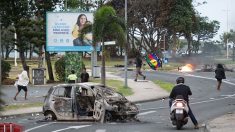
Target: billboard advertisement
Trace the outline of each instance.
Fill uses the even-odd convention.
[[[46,19],[46,50],[49,51],[91,51],[93,50],[92,43],[92,32],[91,28],[83,35],[81,35],[81,30],[85,27],[91,25],[93,22],[93,13],[79,13],[59,12],[47,12]]]

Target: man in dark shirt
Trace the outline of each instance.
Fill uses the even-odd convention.
[[[188,96],[192,95],[192,93],[189,87],[189,86],[184,85],[184,78],[182,77],[178,77],[176,81],[177,85],[173,87],[173,88],[171,92],[169,97],[170,99],[169,104],[171,108],[172,102],[175,98],[176,100],[176,98],[178,95],[182,95],[185,101],[187,101],[187,106],[188,104],[189,111],[188,113],[192,121],[195,126],[194,128],[197,129],[199,128],[198,123],[189,105],[189,100]]]
[[[145,81],[146,76],[142,74],[141,70],[142,64],[142,60],[140,55],[137,55],[135,62],[136,64],[136,76],[134,80],[135,81],[137,81],[138,75],[141,75]]]
[[[81,80],[81,82],[88,82],[89,78],[89,74],[86,72],[86,68],[83,68],[83,70],[80,76]]]

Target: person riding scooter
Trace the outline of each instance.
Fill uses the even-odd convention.
[[[188,108],[189,109],[188,114],[192,121],[195,127],[193,128],[197,129],[199,128],[198,123],[189,105],[189,98],[188,98],[191,94],[192,96],[192,93],[189,86],[185,85],[184,83],[185,79],[182,77],[178,77],[176,80],[177,85],[173,87],[172,91],[171,92],[169,97],[170,99],[169,104],[171,108],[172,103],[173,99],[174,101],[178,95],[182,95],[184,100],[187,102]]]

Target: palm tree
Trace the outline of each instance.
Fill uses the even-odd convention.
[[[104,86],[105,84],[105,58],[104,54],[105,50],[104,41],[105,41],[110,38],[115,39],[121,44],[124,44],[126,40],[125,36],[125,32],[126,28],[125,27],[125,21],[116,16],[116,11],[110,6],[104,6],[100,8],[99,8],[95,14],[94,15],[93,33],[94,39],[94,43],[101,42],[102,44],[102,58],[101,77],[101,82]]]

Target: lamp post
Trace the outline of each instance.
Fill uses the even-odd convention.
[[[0,16],[0,86],[2,82],[2,72],[1,71],[2,71],[1,67],[2,53],[1,40],[1,14]]]
[[[123,86],[128,87],[127,80],[127,49],[128,39],[125,44],[125,85]],[[127,26],[127,0],[125,0],[125,16],[126,30],[126,40],[127,38],[127,32],[128,34],[127,29],[128,29]]]

